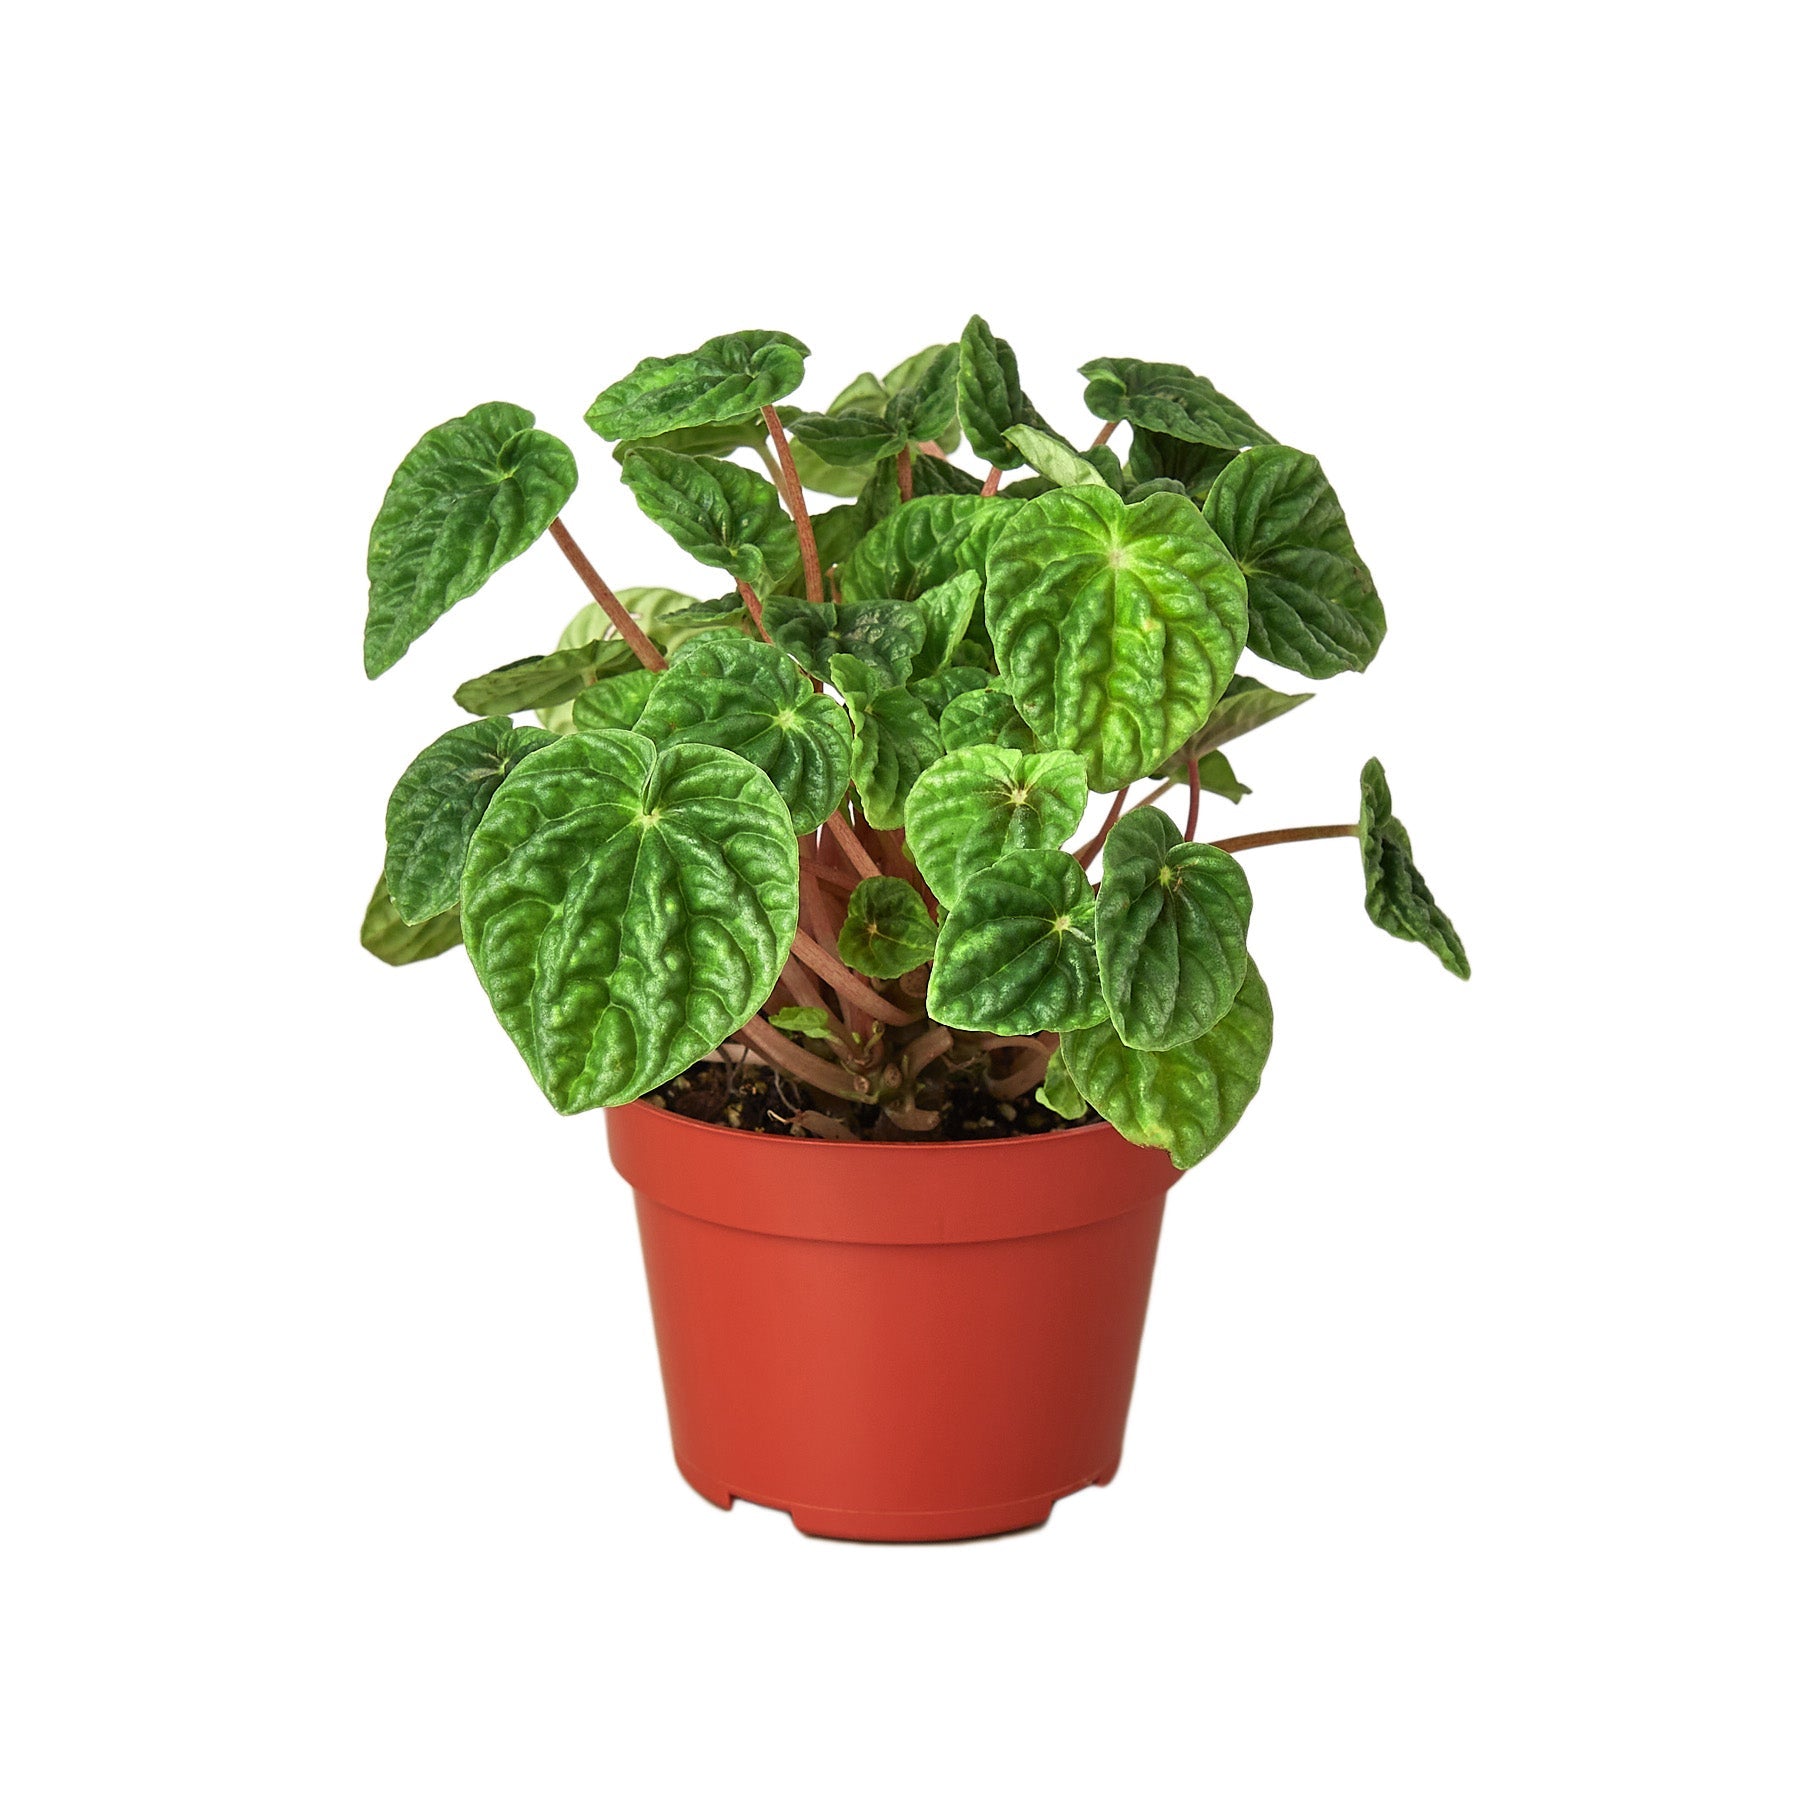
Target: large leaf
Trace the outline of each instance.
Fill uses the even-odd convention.
[[[971,877],[943,919],[928,994],[928,1009],[933,1019],[953,1028],[1017,1035],[1095,1025],[1107,1015],[1094,943],[1094,898],[1083,869],[1061,849],[1012,852]]]
[[[542,656],[519,659],[461,684],[453,695],[457,705],[481,717],[565,704],[596,680],[640,665],[630,646],[617,637],[592,639]]]
[[[1203,502],[1213,482],[1238,453],[1237,449],[1187,441],[1134,426],[1126,467],[1127,482],[1138,485],[1154,481],[1171,481],[1197,502]]]
[[[746,420],[794,390],[803,378],[807,347],[789,334],[772,331],[745,331],[712,338],[692,352],[668,358],[645,358],[629,374],[602,391],[585,414],[588,425],[607,439],[652,437],[669,432]]]
[[[387,806],[384,882],[398,915],[408,925],[417,925],[458,905],[463,864],[472,835],[505,775],[527,756],[557,742],[554,734],[534,727],[514,728],[508,718],[496,717],[452,729],[438,738],[412,761],[393,790]]]
[[[1229,1009],[1244,981],[1248,965],[1246,939],[1252,896],[1241,868],[1232,856],[1207,844],[1184,842],[1172,819],[1149,806],[1124,814],[1106,837],[1097,919],[1101,979],[1113,1024],[1123,1042],[1134,1049],[1166,1050],[1206,1033]]]
[[[1390,790],[1380,761],[1370,758],[1361,775],[1362,800],[1359,827],[1365,882],[1365,908],[1372,922],[1400,939],[1419,942],[1434,952],[1447,970],[1466,980],[1471,975],[1468,958],[1454,926],[1439,906],[1413,861],[1410,839],[1402,823],[1393,816]]]
[[[461,911],[455,907],[415,926],[405,923],[389,894],[384,877],[378,879],[360,928],[360,942],[367,951],[391,966],[402,966],[435,957],[462,944]]]
[[[1167,1051],[1133,1050],[1122,1043],[1110,1022],[1063,1035],[1058,1052],[1077,1091],[1129,1141],[1168,1150],[1177,1168],[1191,1168],[1217,1147],[1241,1117],[1258,1088],[1272,1040],[1272,1011],[1267,990],[1252,962],[1233,1007],[1207,1034]]]
[[[534,429],[534,414],[523,408],[499,402],[482,405],[425,433],[396,470],[370,533],[367,561],[369,600],[364,643],[365,671],[373,679],[394,665],[417,638],[457,602],[478,590],[497,569],[529,547],[556,517],[576,487],[577,473],[569,448],[553,435]]]
[[[838,937],[838,956],[851,968],[882,979],[896,979],[932,959],[939,933],[921,896],[909,883],[896,877],[878,876],[862,880],[850,896],[845,923]]]
[[[965,571],[983,571],[993,539],[1018,511],[1017,504],[997,497],[937,495],[907,503],[875,525],[859,543],[839,572],[842,595],[848,601],[890,598],[914,599]]]
[[[832,659],[842,654],[858,658],[882,685],[898,686],[906,682],[924,638],[927,620],[918,607],[894,600],[814,604],[784,596],[765,602],[764,621],[772,640],[819,680],[829,679]]]
[[[1089,794],[1080,759],[1066,750],[1035,754],[983,744],[947,753],[920,778],[906,807],[907,842],[930,889],[947,905],[953,905],[973,875],[1009,852],[1058,848],[1079,825]]]
[[[1080,752],[1095,790],[1116,789],[1154,770],[1200,725],[1223,692],[1245,641],[1247,619],[1243,576],[1196,508],[1188,501],[1162,493],[1130,507],[1106,487],[1059,488],[1023,505],[994,543],[988,557],[986,615],[1000,674],[1023,716],[1044,743]]]
[[[844,697],[854,729],[851,769],[863,815],[879,830],[898,829],[904,824],[906,800],[922,772],[943,754],[936,724],[924,703],[904,687],[885,686],[858,656],[839,654],[830,659],[830,681]]]
[[[1032,468],[1060,487],[1091,485],[1110,485],[1100,467],[1051,434],[1029,426],[1013,426],[1006,434],[1009,441]]]
[[[606,731],[571,736],[525,760],[505,781],[473,838],[463,883],[463,929],[473,963],[500,1019],[547,1096],[564,1113],[626,1103],[680,1072],[738,1030],[766,1000],[788,955],[798,919],[798,850],[788,813],[766,774],[733,753],[700,743],[658,747],[640,734]]]
[[[635,668],[610,676],[583,690],[570,705],[570,729],[592,732],[605,729],[635,730],[654,687],[663,678],[660,672],[642,668]]]
[[[1004,470],[1018,467],[1023,459],[1019,448],[1006,436],[1010,427],[1025,426],[1048,432],[1047,426],[1020,386],[1016,358],[1010,343],[993,335],[985,320],[978,315],[970,318],[960,340],[958,379],[959,415],[972,449],[987,462]]]
[[[795,526],[782,507],[776,488],[761,475],[732,463],[707,457],[691,457],[660,450],[637,450],[624,457],[620,472],[644,512],[671,534],[683,549],[706,565],[722,569],[758,591],[774,586],[796,566],[800,558]]]
[[[946,753],[974,746],[994,746],[1031,752],[1039,750],[1037,740],[1004,690],[988,687],[952,699],[945,707],[938,722]]]
[[[660,744],[705,743],[733,751],[767,773],[792,816],[793,830],[802,834],[815,831],[843,800],[850,776],[851,726],[842,706],[815,691],[798,665],[781,648],[718,632],[692,641],[677,654],[650,694],[635,729]]]
[[[1204,504],[1206,517],[1241,568],[1247,581],[1250,611],[1248,647],[1259,656],[1317,679],[1369,666],[1387,629],[1383,608],[1369,573],[1355,551],[1341,506],[1314,457],[1279,445],[1245,451],[1215,481]]]
[[[1185,441],[1228,449],[1273,442],[1273,438],[1207,379],[1178,364],[1142,361],[1134,358],[1100,358],[1083,365],[1080,371],[1089,381],[1083,398],[1092,413],[1105,420],[1127,420],[1133,425]]]

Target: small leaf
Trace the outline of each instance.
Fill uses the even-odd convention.
[[[1066,1119],[1077,1121],[1085,1118],[1089,1110],[1087,1103],[1070,1078],[1059,1046],[1047,1063],[1043,1084],[1035,1091],[1038,1102]]]
[[[969,320],[960,340],[958,379],[959,413],[972,449],[987,462],[1002,469],[1017,468],[1023,459],[1019,448],[1006,435],[1012,426],[1029,426],[1047,434],[1049,429],[1020,387],[1015,354],[1007,341],[994,336],[984,320],[978,314]]]
[[[1231,765],[1222,752],[1211,750],[1198,758],[1197,771],[1201,790],[1224,798],[1235,805],[1253,791],[1238,780]]]
[[[1179,364],[1141,361],[1133,358],[1100,358],[1083,365],[1080,372],[1089,379],[1084,399],[1092,414],[1104,420],[1126,420],[1135,427],[1157,432],[1176,439],[1231,450],[1275,441],[1251,417],[1216,389],[1211,382]]]
[[[505,775],[525,757],[556,742],[554,734],[532,727],[515,729],[508,718],[494,716],[445,732],[412,761],[391,793],[386,812],[385,887],[399,918],[414,926],[457,906],[464,861],[472,834]]]
[[[1287,694],[1272,689],[1251,677],[1234,676],[1196,735],[1196,747],[1203,754],[1270,722],[1314,698],[1311,693]]]
[[[879,875],[862,880],[850,896],[846,920],[838,939],[838,955],[849,968],[882,979],[895,979],[931,960],[939,933],[921,896],[906,880]]]
[[[712,338],[690,353],[668,358],[645,358],[629,374],[602,391],[585,414],[588,425],[604,439],[642,438],[682,430],[746,420],[795,389],[803,378],[807,348],[797,338],[775,331],[746,331]]]
[[[1128,487],[1124,495],[1128,503],[1135,504],[1157,493],[1168,493],[1187,498],[1187,490],[1176,480],[1159,478],[1141,482]]]
[[[770,1021],[778,1030],[811,1038],[833,1040],[839,1035],[830,1014],[824,1008],[789,1006],[777,1010],[769,1016]]]
[[[1454,926],[1436,902],[1413,861],[1409,835],[1392,813],[1391,795],[1381,763],[1371,758],[1361,773],[1362,802],[1359,829],[1365,880],[1365,907],[1371,921],[1399,939],[1420,942],[1435,953],[1444,967],[1466,981],[1471,974],[1468,958]]]
[[[946,443],[956,419],[958,355],[957,346],[936,346],[906,366],[902,385],[889,378],[891,397],[885,411],[886,421],[900,442],[934,441],[945,451],[954,447],[954,441]]]
[[[545,655],[520,659],[464,683],[455,690],[454,700],[466,711],[485,717],[566,703],[601,676],[640,666],[632,649],[620,638],[593,640]]]
[[[1248,647],[1259,656],[1317,679],[1368,667],[1386,634],[1385,613],[1370,576],[1354,549],[1341,506],[1314,457],[1280,446],[1268,446],[1239,455],[1214,484],[1206,500],[1205,516],[1242,569],[1248,585],[1249,609]]]
[[[926,620],[916,607],[893,600],[814,605],[794,598],[778,597],[765,602],[764,621],[772,640],[819,680],[829,680],[831,659],[844,654],[860,659],[880,685],[897,686],[904,684],[923,640]]]
[[[697,633],[730,625],[746,617],[740,597],[734,593],[723,600],[703,601],[665,587],[630,587],[617,590],[616,596],[666,655]],[[608,644],[607,660],[596,671],[596,679],[608,679],[616,672],[639,669],[636,657],[616,634],[605,611],[591,602],[574,615],[558,639],[558,650],[600,643]],[[572,699],[537,705],[538,724],[563,735],[574,729]]]
[[[715,633],[685,644],[653,689],[635,729],[659,744],[704,743],[735,752],[767,774],[788,810],[796,833],[814,832],[841,803],[850,777],[851,727],[843,707],[815,691],[795,662],[778,647],[732,634]]]
[[[883,412],[890,397],[889,389],[880,377],[869,371],[865,371],[856,376],[830,403],[826,411],[834,414],[846,411],[859,411],[878,414]]]
[[[730,462],[653,450],[632,451],[621,463],[621,473],[645,514],[670,533],[681,547],[705,565],[722,569],[757,590],[779,583],[799,562],[799,548],[794,524],[783,509],[776,488],[764,477]]]
[[[983,572],[992,540],[1017,512],[1017,504],[997,497],[936,495],[904,505],[872,527],[840,570],[840,587],[845,600],[899,599],[912,600],[966,571]]]
[[[954,652],[968,632],[982,588],[982,576],[976,571],[966,571],[920,595],[916,603],[924,621],[924,638],[912,664],[916,675],[935,675],[947,668]]]
[[[1191,1168],[1214,1150],[1240,1119],[1257,1090],[1272,1042],[1272,1011],[1266,986],[1251,962],[1238,997],[1227,1014],[1205,1035],[1163,1052],[1134,1050],[1124,1045],[1109,1022],[1063,1036],[1058,1050],[1076,1090],[1129,1141],[1168,1150],[1177,1168]]]
[[[1186,843],[1169,816],[1150,806],[1125,813],[1106,838],[1097,918],[1101,977],[1111,1018],[1122,1042],[1135,1049],[1166,1050],[1202,1035],[1225,1015],[1243,984],[1248,965],[1246,935],[1251,912],[1250,888],[1236,859],[1208,844]]]
[[[1036,753],[1039,743],[1005,691],[991,686],[954,698],[945,707],[938,724],[946,753],[976,746],[992,746]]]
[[[964,664],[951,666],[938,675],[913,679],[907,683],[908,690],[922,701],[934,721],[941,723],[943,714],[951,702],[966,695],[986,688],[990,678],[985,670]]]
[[[1161,493],[1131,507],[1103,485],[1059,489],[1022,505],[990,549],[987,566],[986,614],[1000,675],[1024,718],[1044,743],[1081,752],[1092,788],[1111,791],[1153,771],[1198,728],[1223,692],[1244,645],[1247,617],[1243,576],[1195,507],[1185,500]]]
[[[854,730],[851,770],[864,816],[879,830],[899,829],[904,823],[906,801],[921,773],[943,753],[936,725],[922,701],[904,687],[886,685],[855,655],[837,654],[830,659],[830,680],[846,700]]]
[[[1084,870],[1062,850],[1027,850],[1011,853],[971,877],[943,919],[929,988],[928,1008],[932,1018],[952,1028],[1017,1035],[1095,1025],[1107,1015],[1094,943],[1095,902]]]
[[[472,961],[499,1018],[549,1099],[564,1113],[628,1102],[680,1072],[738,1030],[768,998],[792,944],[798,917],[798,849],[788,813],[767,776],[739,756],[702,743],[658,747],[640,734],[605,731],[572,735],[526,759],[504,782],[474,835],[463,883],[464,930]]]
[[[1118,457],[1109,445],[1098,444],[1077,453],[1079,459],[1099,474],[1102,480],[1116,493],[1124,497],[1128,483]]]
[[[629,731],[636,729],[653,688],[662,679],[660,672],[642,668],[635,668],[610,676],[581,691],[571,704],[571,729],[582,731],[612,729]]]
[[[1064,443],[1042,431],[1026,426],[1015,426],[1008,429],[1006,436],[1030,466],[1060,487],[1088,485],[1108,485],[1100,470]]]
[[[391,966],[402,966],[440,955],[462,943],[460,908],[453,908],[417,925],[408,925],[398,913],[383,879],[378,879],[361,925],[360,942],[367,951]]]
[[[919,780],[905,809],[907,842],[929,887],[945,905],[953,905],[972,875],[1009,852],[1058,848],[1079,825],[1089,794],[1079,758],[1066,750],[1037,755],[983,744],[942,756]]]
[[[981,496],[982,479],[945,459],[918,451],[912,459],[914,498],[945,494]]]
[[[867,469],[884,456],[895,454],[904,440],[884,418],[875,414],[849,410],[839,413],[802,413],[794,419],[791,429],[793,440],[804,444],[824,462],[838,469],[862,467],[865,480]]]
[[[457,602],[478,590],[497,569],[530,546],[561,510],[576,487],[577,473],[569,448],[553,435],[533,429],[535,416],[524,408],[496,402],[478,407],[425,433],[396,470],[370,533],[367,561],[369,603],[364,642],[365,671],[373,679],[393,666],[416,639]]]

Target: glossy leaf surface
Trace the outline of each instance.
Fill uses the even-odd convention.
[[[695,351],[673,357],[644,359],[627,375],[601,392],[585,414],[588,425],[605,439],[640,438],[746,420],[800,386],[808,348],[789,334],[771,331],[743,331],[709,339]]]
[[[914,675],[936,675],[945,669],[969,630],[982,589],[982,576],[976,571],[966,571],[920,595],[916,604],[925,624],[922,641],[912,666]]]
[[[1130,421],[1131,425],[1185,441],[1234,451],[1242,446],[1272,443],[1274,438],[1208,381],[1182,365],[1127,358],[1100,358],[1083,365],[1080,372],[1089,379],[1084,399],[1091,412],[1101,419]]]
[[[850,601],[889,598],[912,600],[966,571],[983,571],[993,539],[1017,511],[1016,503],[997,497],[934,495],[900,507],[869,530],[839,572],[843,597]]]
[[[774,642],[819,680],[831,680],[831,661],[838,656],[852,656],[865,665],[880,685],[897,686],[906,681],[925,637],[926,617],[916,606],[890,601],[811,604],[793,598],[777,598],[765,603],[764,622]]]
[[[959,415],[971,448],[985,461],[1002,469],[1016,468],[1024,460],[1018,447],[1006,435],[1010,427],[1025,426],[1048,432],[1048,428],[1021,388],[1015,354],[1009,342],[996,336],[978,314],[970,319],[960,339],[958,377]]]
[[[1038,741],[1005,691],[990,686],[949,701],[938,722],[946,753],[974,746],[993,746],[1030,752],[1039,750]]]
[[[1393,936],[1426,945],[1449,971],[1466,980],[1471,975],[1468,958],[1456,930],[1435,899],[1414,863],[1409,835],[1392,812],[1391,793],[1380,761],[1370,758],[1361,776],[1362,801],[1359,830],[1365,879],[1365,908],[1371,920]]]
[[[583,690],[570,705],[570,729],[584,731],[635,729],[656,683],[663,678],[659,672],[636,667],[608,677]]]
[[[1043,1083],[1036,1091],[1036,1099],[1050,1110],[1069,1120],[1079,1120],[1085,1117],[1089,1109],[1086,1101],[1070,1078],[1059,1047],[1049,1058]]]
[[[1065,443],[1043,431],[1029,426],[1013,426],[1006,434],[1008,440],[1031,467],[1059,487],[1090,485],[1110,485],[1099,468]]]
[[[598,678],[641,666],[629,645],[619,638],[597,638],[537,657],[524,658],[467,681],[455,690],[454,699],[461,708],[482,717],[565,704]]]
[[[623,458],[620,473],[646,515],[669,532],[683,549],[706,565],[721,569],[760,592],[777,584],[799,564],[796,527],[783,508],[776,487],[761,475],[730,462],[657,450],[637,450]]]
[[[850,895],[846,920],[838,939],[838,955],[847,966],[862,973],[884,979],[896,979],[932,959],[939,933],[921,896],[911,884],[896,877],[880,876],[864,879]]]
[[[830,681],[844,697],[854,729],[851,767],[861,808],[869,823],[881,830],[898,829],[904,824],[906,800],[923,771],[943,754],[936,724],[923,702],[906,688],[886,685],[856,656],[840,654],[830,658]]]

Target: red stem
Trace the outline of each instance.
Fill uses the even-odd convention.
[[[882,872],[879,866],[871,857],[840,810],[827,817],[826,827],[862,880],[880,876]]]
[[[736,1035],[753,1048],[768,1063],[783,1070],[811,1087],[847,1100],[868,1103],[872,1097],[867,1079],[850,1076],[842,1068],[797,1047],[759,1015],[753,1017]]]
[[[1106,444],[1112,435],[1120,421],[1112,420],[1105,423],[1100,430],[1090,448],[1098,448]]]
[[[1099,852],[1108,834],[1123,812],[1130,785],[1129,783],[1118,791],[1110,809],[1098,833],[1085,845],[1075,853],[1075,859],[1084,869],[1090,866],[1094,858]]]
[[[983,497],[992,496],[997,492],[1003,471],[1000,466],[996,464],[990,466],[980,491]]]
[[[762,607],[760,600],[751,587],[739,578],[736,582],[736,587],[757,630],[765,642],[773,642],[764,623]]]
[[[1197,751],[1191,744],[1187,751],[1188,778],[1190,787],[1188,814],[1183,841],[1193,842],[1196,834],[1200,802],[1200,786]]]
[[[908,446],[902,445],[897,456],[896,474],[900,497],[903,503],[911,501],[914,496],[911,454]]]
[[[798,533],[808,600],[814,604],[823,603],[824,595],[818,553],[812,523],[804,501],[802,488],[786,436],[774,407],[765,405],[761,410],[763,419],[776,450],[787,492],[787,498]]]
[[[922,1015],[917,1012],[907,1012],[895,1006],[851,971],[835,955],[801,931],[796,933],[791,953],[829,985],[871,1017],[895,1025],[914,1024]]]
[[[846,894],[852,893],[860,883],[859,878],[833,867],[815,861],[804,855],[800,858],[803,872],[821,882]]]
[[[596,602],[603,610],[623,640],[627,642],[644,667],[653,671],[664,671],[669,664],[594,568],[558,517],[550,522],[549,532]]]
[[[1212,847],[1232,853],[1253,848],[1287,843],[1359,836],[1359,826],[1355,824],[1288,828],[1254,833],[1213,841]]]

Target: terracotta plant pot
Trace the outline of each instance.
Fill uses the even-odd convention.
[[[911,1145],[797,1140],[699,1124],[641,1102],[607,1112],[612,1160],[634,1190],[676,1460],[688,1483],[722,1508],[741,1498],[789,1512],[800,1531],[845,1539],[915,1541],[983,1536],[1043,1523],[1059,1497],[1110,1480],[1118,1467],[1165,1198],[1176,1174],[1165,1154],[1130,1145],[1106,1124],[998,1141]]]

